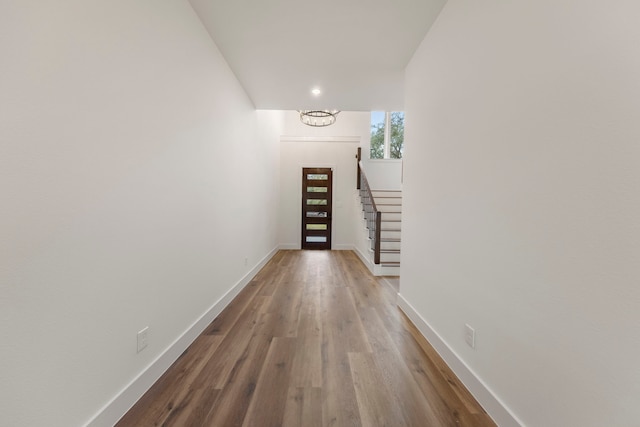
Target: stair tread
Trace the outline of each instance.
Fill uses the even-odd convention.
[[[380,253],[400,253],[400,249],[382,249],[381,248]]]

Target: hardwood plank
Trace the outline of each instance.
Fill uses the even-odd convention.
[[[331,333],[327,333],[323,339],[322,350],[322,364],[323,370],[322,375],[323,381],[322,386],[323,396],[322,417],[324,426],[362,426],[355,389],[347,353],[336,347],[336,341],[331,337]]]
[[[211,410],[212,406],[221,390],[208,386],[207,387],[196,389],[188,389],[188,393],[185,399],[177,410],[172,412],[170,416],[161,425],[165,427],[202,426],[208,414]]]
[[[375,361],[375,356],[370,353],[350,353],[349,357],[358,404],[359,411],[363,426],[391,426],[404,425],[403,415],[394,398],[390,399],[386,392],[387,385]]]
[[[298,326],[298,320],[300,309],[303,290],[302,281],[294,279],[285,275],[282,281],[275,290],[266,311],[272,313],[277,313],[279,325],[276,331],[274,331],[274,336],[283,337],[296,337]]]
[[[322,427],[322,389],[317,387],[290,387],[289,389],[283,422],[282,426]]]
[[[256,326],[264,300],[260,298],[255,298],[247,309],[243,311],[232,329],[232,333],[227,334],[223,339],[216,351],[203,367],[200,374],[192,386],[200,389],[210,386],[220,389],[224,386],[231,371],[235,365],[238,359],[244,352],[250,340]]]
[[[398,363],[391,352],[377,354],[359,354],[360,364],[355,367],[361,367],[362,361],[370,371],[370,375],[377,381],[372,384],[377,384],[377,388],[356,388],[358,399],[365,393],[369,396],[382,394],[381,398],[390,401],[394,408],[393,415],[389,423],[377,425],[386,425],[393,426],[397,425],[421,427],[426,426],[447,426],[437,418],[430,404],[420,392],[419,388],[406,367]],[[363,411],[360,415],[364,417]],[[380,398],[374,401],[379,402]]]
[[[202,425],[211,426],[242,426],[248,409],[254,396],[259,377],[262,371],[273,337],[273,333],[277,326],[277,315],[272,313],[265,313],[260,316],[259,322],[243,354],[239,357],[222,389],[221,393],[214,406]]]
[[[347,287],[329,286],[322,289],[321,295],[322,301],[322,308],[323,330],[330,331],[330,336],[336,343],[336,347],[345,353],[350,352],[368,352],[372,351],[359,316],[356,310],[353,295]]]
[[[322,387],[322,339],[323,335],[322,322],[320,315],[319,299],[320,293],[318,288],[312,284],[306,284],[303,296],[304,302],[301,307],[298,325],[296,347],[291,376],[291,385],[295,387],[307,388],[311,387],[318,388]]]
[[[332,328],[323,316],[323,339],[321,348],[322,354],[322,370],[323,408],[322,413],[324,426],[362,426],[347,352],[343,348],[342,334]]]
[[[282,392],[288,389],[289,378],[295,346],[296,338],[273,337],[270,347],[256,386],[255,396],[260,398],[254,398],[249,406],[243,426],[248,427],[277,427],[282,425],[287,398],[287,393]]]

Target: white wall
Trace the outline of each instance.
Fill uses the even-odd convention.
[[[369,151],[363,150],[362,154],[363,160],[363,165],[370,187],[375,190],[402,190],[402,160],[398,159],[369,159]]]
[[[639,3],[630,1],[615,2],[555,0],[521,2],[450,0],[407,68],[402,281],[401,295],[459,357],[526,426],[640,426],[640,285],[640,119],[640,50]],[[463,341],[463,327],[466,322],[477,329],[477,345],[474,351]]]
[[[8,426],[77,426],[86,422],[148,366],[220,298],[276,246],[276,208],[279,113],[256,112],[186,1],[117,0],[93,2],[62,0],[54,3],[6,1],[0,4],[0,190],[0,424]],[[149,348],[136,355],[136,331],[150,326]]]
[[[284,134],[281,141],[280,161],[279,236],[280,246],[284,248],[301,248],[301,183],[303,167],[333,167],[333,204],[332,249],[351,249],[354,243],[353,228],[353,197],[356,187],[357,162],[355,158],[360,141],[366,137],[369,120],[369,112],[342,112],[334,125],[322,128],[313,128],[301,123],[297,111],[286,111],[285,116]]]

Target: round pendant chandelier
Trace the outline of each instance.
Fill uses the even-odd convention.
[[[341,112],[338,110],[297,110],[300,114],[300,119],[303,124],[314,127],[322,127],[329,126],[335,123],[337,114]]]

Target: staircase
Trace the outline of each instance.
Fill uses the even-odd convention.
[[[362,223],[363,234],[356,239],[355,249],[358,255],[375,276],[400,276],[402,195],[400,190],[373,190],[369,184],[361,160],[361,148],[358,148],[357,161],[357,180],[356,184],[357,194],[362,211],[358,221]]]
[[[380,245],[380,265],[388,275],[399,275],[401,239],[401,225],[402,195],[401,191],[381,190],[372,190],[372,194],[378,211],[381,212]]]
[[[361,218],[365,241],[362,250],[357,251],[359,256],[375,276],[400,276],[402,195],[401,191],[381,190],[361,190],[358,196],[362,213]]]

